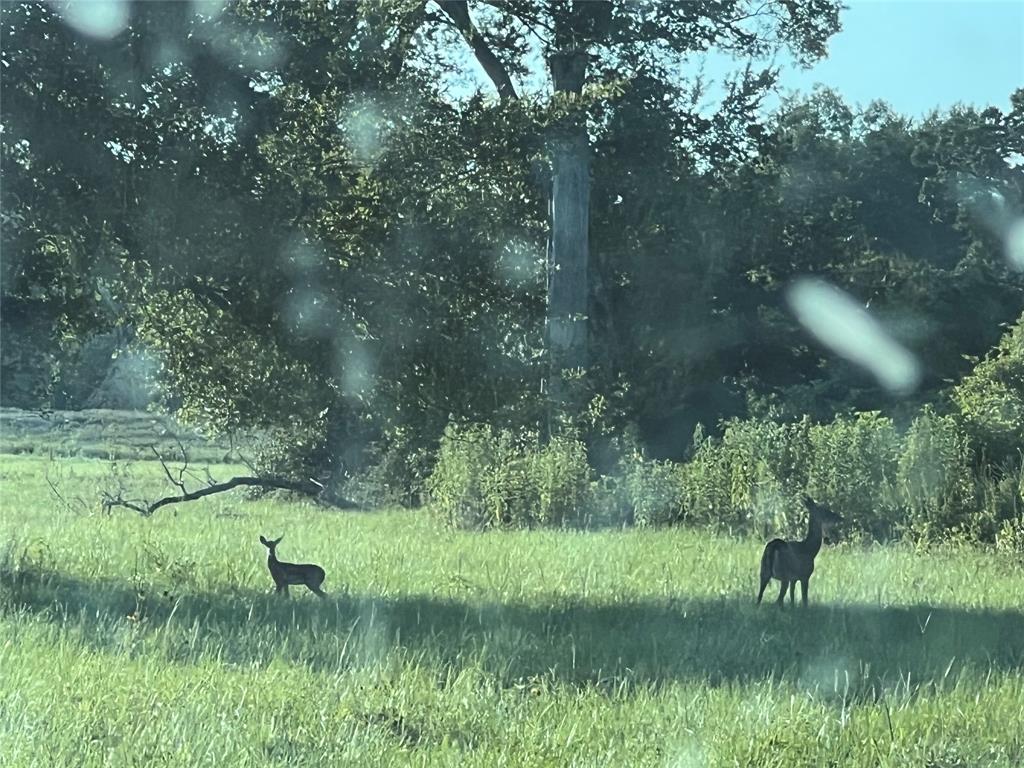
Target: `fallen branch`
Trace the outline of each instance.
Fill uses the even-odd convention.
[[[343,498],[320,499],[325,487],[312,481],[296,481],[283,478],[267,478],[247,476],[238,476],[221,483],[216,483],[200,489],[175,496],[169,496],[145,505],[105,493],[103,503],[104,510],[108,511],[113,507],[123,507],[137,512],[145,516],[150,516],[162,507],[172,504],[193,501],[215,494],[228,491],[240,486],[257,487],[267,489],[286,490],[312,496],[333,506],[344,508],[355,508],[354,504]]]
[[[356,504],[327,490],[324,485],[314,480],[294,480],[278,477],[236,476],[224,482],[215,482],[207,467],[207,486],[189,492],[184,481],[185,474],[194,475],[189,469],[189,458],[179,439],[178,443],[184,462],[176,480],[161,453],[152,445],[153,451],[160,463],[169,482],[181,491],[179,495],[167,496],[152,502],[124,498],[124,481],[119,481],[116,495],[108,491],[101,491],[103,511],[109,513],[112,508],[117,507],[129,509],[147,517],[153,514],[162,507],[173,504],[193,501],[242,486],[262,488],[269,490],[285,490],[313,497],[319,503],[345,509],[357,508]]]
[[[183,494],[188,493],[184,484],[184,474],[188,471],[189,463],[187,454],[180,440],[175,436],[180,450],[183,457],[183,465],[179,471],[177,482],[173,477],[167,464],[162,455],[158,450],[154,444],[150,447],[156,457],[160,462],[169,482],[179,488]]]

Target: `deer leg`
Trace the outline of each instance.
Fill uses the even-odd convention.
[[[795,603],[796,580],[792,580],[794,581],[789,582],[789,593],[790,603],[792,607]]]
[[[781,587],[777,602],[780,607],[784,607],[784,601],[786,593],[789,583],[787,580],[781,580]]]
[[[801,579],[801,586],[802,604],[805,608],[808,604],[809,576],[805,578]]]

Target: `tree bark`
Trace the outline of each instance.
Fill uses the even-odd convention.
[[[584,117],[580,116],[554,128],[549,144],[552,160],[552,179],[547,274],[547,305],[546,330],[549,358],[547,387],[550,415],[573,415],[583,404],[583,385],[580,375],[588,365],[589,231],[590,184],[590,150]],[[586,51],[574,50],[552,54],[548,61],[556,94],[580,94],[585,80],[588,57]]]

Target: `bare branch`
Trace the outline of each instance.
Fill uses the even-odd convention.
[[[210,472],[209,467],[205,467],[206,486],[190,492],[185,483],[185,475],[201,480],[197,473],[189,468],[189,459],[186,450],[179,439],[178,443],[184,463],[176,480],[163,457],[154,445],[151,449],[159,461],[169,482],[181,492],[176,495],[166,496],[155,501],[128,499],[124,496],[124,481],[118,477],[116,494],[105,490],[101,492],[103,510],[108,513],[114,507],[126,508],[148,517],[164,506],[197,500],[240,487],[255,487],[270,490],[286,490],[312,497],[319,503],[345,509],[353,509],[359,505],[329,490],[317,480],[296,480],[280,477],[261,477],[253,470],[253,476],[236,476],[224,482],[216,482]]]
[[[170,483],[180,489],[183,494],[187,492],[180,474],[177,482],[172,475],[169,468],[160,452],[157,449],[155,445],[151,445],[151,450],[159,461]]]
[[[104,507],[108,509],[114,506],[124,507],[138,512],[144,516],[150,516],[162,507],[172,504],[193,501],[215,494],[231,490],[237,487],[257,487],[268,489],[287,490],[318,498],[323,490],[323,485],[309,481],[297,481],[284,478],[237,476],[227,481],[210,485],[191,492],[184,492],[180,495],[165,497],[144,506],[105,493]],[[333,505],[344,508],[353,508],[357,505],[344,499],[331,499]]]
[[[175,432],[174,437],[182,456],[183,464],[178,473],[178,485],[184,493],[185,488],[184,483],[184,477],[186,473],[191,474],[189,470],[189,458],[186,450],[179,437]]]
[[[66,511],[71,511],[72,507],[61,493],[57,486],[50,477],[49,467],[48,466],[45,475],[46,481],[50,488],[52,493],[61,505]]]
[[[103,499],[102,504],[104,512],[109,513],[113,507],[123,507],[135,511],[144,516],[151,514],[146,507],[141,506],[135,502],[123,499],[120,494],[113,496],[105,492],[102,493]]]

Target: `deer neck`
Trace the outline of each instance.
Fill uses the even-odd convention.
[[[804,550],[813,557],[819,552],[822,544],[823,534],[821,523],[816,516],[811,515],[806,536],[802,543]]]

